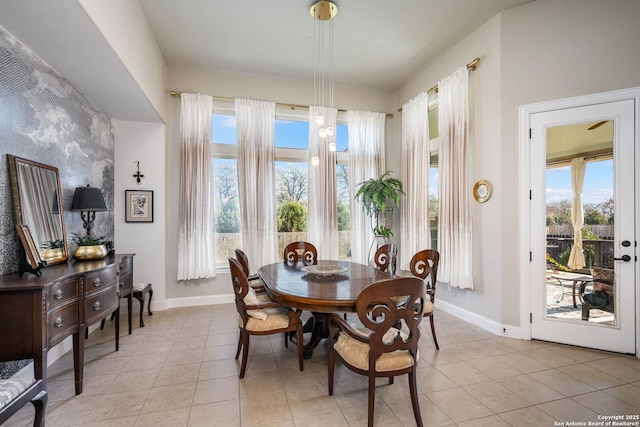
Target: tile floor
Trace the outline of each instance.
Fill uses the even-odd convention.
[[[238,380],[238,362],[234,360],[237,340],[236,307],[228,304],[157,311],[150,317],[145,316],[145,328],[134,327],[133,335],[122,335],[119,353],[114,351],[112,322],[102,331],[94,331],[87,342],[84,387],[83,395],[74,396],[72,355],[66,354],[49,368],[48,386],[49,400],[46,415],[47,426],[363,426],[367,419],[367,380],[341,367],[337,370],[334,396],[327,396],[326,349],[321,343],[302,373],[298,371],[294,344],[285,349],[282,336],[252,337],[246,378]],[[418,382],[423,421],[426,426],[560,426],[556,423],[598,421],[598,415],[639,415],[640,411],[640,360],[631,357],[540,342],[501,338],[443,312],[436,312],[436,324],[441,350],[435,350],[428,325],[422,338]],[[377,426],[415,426],[405,377],[398,377],[392,386],[383,379],[377,388],[375,422]],[[29,404],[4,426],[30,426],[33,410]]]

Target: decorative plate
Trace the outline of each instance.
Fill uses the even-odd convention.
[[[348,268],[335,265],[312,265],[310,266],[302,267],[301,270],[307,273],[315,275],[321,277],[329,277],[341,273],[348,271]]]
[[[484,203],[490,198],[492,189],[491,190],[491,185],[488,181],[484,180],[480,180],[474,185],[473,192],[474,198],[480,203]]]

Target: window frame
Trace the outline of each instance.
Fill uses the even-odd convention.
[[[310,162],[309,149],[284,148],[276,147],[276,162]],[[294,121],[309,122],[309,113],[307,108],[293,108],[286,106],[276,106],[275,120],[287,120]],[[230,144],[214,143],[212,135],[211,150],[211,161],[216,158],[223,159],[237,159],[237,140],[235,144]],[[235,102],[231,100],[218,100],[214,99],[212,114],[236,116]],[[336,152],[337,163],[348,164],[349,158],[348,149],[345,151]],[[347,118],[347,113],[343,111],[339,111],[337,115],[336,125],[348,125]],[[229,273],[229,267],[227,263],[223,262],[216,262],[216,273]]]

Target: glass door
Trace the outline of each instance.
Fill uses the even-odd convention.
[[[532,257],[534,275],[532,285],[532,338],[627,353],[635,353],[635,279],[634,210],[635,204],[634,177],[634,101],[620,101],[534,114],[531,118],[531,157],[532,193],[531,211],[532,225]]]

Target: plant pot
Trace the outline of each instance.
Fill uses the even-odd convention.
[[[64,249],[62,248],[55,248],[51,249],[47,249],[43,250],[41,254],[41,258],[45,261],[47,261],[53,259],[63,258],[64,254]]]
[[[73,256],[77,261],[98,260],[104,258],[108,252],[105,245],[95,245],[93,246],[77,246],[74,252]]]

